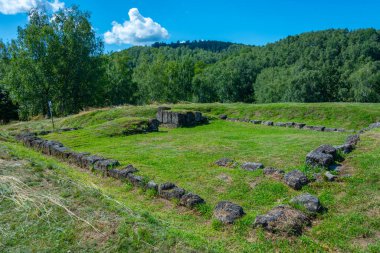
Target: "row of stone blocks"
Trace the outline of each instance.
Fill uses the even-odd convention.
[[[310,226],[315,214],[326,210],[321,204],[317,197],[308,193],[302,193],[289,201],[294,204],[305,208],[306,213],[287,205],[280,205],[274,208],[265,214],[257,216],[253,225],[257,227],[261,227],[269,232],[290,235],[300,235],[305,226]],[[306,164],[312,167],[323,167],[328,168],[339,158],[338,151],[345,153],[351,152],[356,146],[360,140],[360,135],[357,134],[348,136],[344,144],[334,147],[330,145],[322,145],[308,154],[306,158]],[[287,173],[285,171],[273,168],[264,168],[264,164],[253,162],[245,162],[240,167],[249,171],[253,171],[259,169],[264,169],[264,175],[277,179],[282,180],[289,186],[296,190],[300,190],[304,186],[308,184],[309,180],[305,174],[299,170],[293,170]],[[245,215],[243,208],[233,203],[227,201],[223,201],[218,204],[214,211],[214,215],[221,221],[225,223],[232,223],[237,219]],[[215,162],[217,166],[232,167],[236,167],[240,165],[236,162],[227,158],[223,158]],[[380,122],[372,124],[368,127],[361,130],[360,134],[371,129],[380,127]],[[336,176],[328,172],[324,175],[328,181],[334,181]],[[313,179],[318,180],[318,178]]]
[[[160,123],[174,127],[189,127],[207,123],[207,118],[203,116],[201,112],[177,112],[169,111],[172,109],[168,107],[159,107],[156,115],[157,119]]]
[[[312,130],[316,131],[333,132],[355,132],[355,130],[348,130],[341,128],[330,128],[323,126],[316,126],[308,125],[304,123],[290,122],[275,122],[271,121],[253,120],[247,119],[229,118],[225,115],[220,115],[219,118],[225,120],[233,122],[243,122],[255,124],[260,124],[268,126],[286,127],[299,129]]]
[[[291,199],[292,204],[304,207],[305,211],[301,211],[289,205],[280,205],[275,207],[266,213],[261,215],[256,216],[253,226],[256,227],[260,227],[269,232],[278,234],[289,235],[300,235],[306,226],[310,226],[315,214],[319,213],[325,210],[317,197],[308,193],[303,193]],[[263,169],[264,175],[280,180],[282,180],[289,186],[296,190],[299,190],[308,183],[307,176],[302,172],[298,170],[294,170],[287,173],[285,171],[269,167],[265,169],[263,163],[251,162],[246,162],[241,165],[237,162],[227,158],[223,158],[215,162],[216,165],[226,167],[240,167],[245,170],[252,171]],[[237,219],[245,215],[243,208],[229,201],[225,201],[218,204],[214,211],[214,215],[221,221],[225,223],[232,223]]]
[[[375,128],[380,128],[380,122],[376,122],[369,125],[369,126],[358,131],[358,134],[351,135],[347,137],[345,142],[341,145],[336,146],[326,145],[322,145],[316,149],[308,153],[306,157],[306,164],[312,167],[321,167],[328,168],[334,164],[340,158],[338,154],[340,152],[347,154],[353,151],[360,140],[360,134]]]
[[[133,165],[129,165],[122,169],[117,169],[120,165],[119,161],[112,159],[106,159],[106,158],[88,153],[80,153],[74,152],[67,148],[62,143],[55,141],[45,140],[31,133],[24,134],[16,135],[16,139],[21,142],[26,146],[43,153],[43,154],[55,157],[63,161],[68,162],[82,168],[91,170],[104,176],[122,180],[126,180],[135,186],[143,188],[147,190],[153,190],[158,193],[158,196],[168,200],[177,199],[180,204],[189,208],[193,208],[198,205],[205,203],[204,199],[194,193],[188,192],[184,189],[179,187],[172,183],[168,182],[160,185],[141,176],[133,174],[138,171]]]

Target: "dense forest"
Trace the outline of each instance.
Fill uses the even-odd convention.
[[[53,110],[56,115],[66,115],[78,112],[86,107],[128,104],[143,104],[155,102],[178,102],[182,101],[203,102],[236,102],[259,103],[288,102],[380,102],[380,31],[375,29],[349,30],[345,29],[311,32],[285,38],[277,42],[261,46],[252,46],[214,41],[191,41],[171,43],[156,43],[151,46],[136,46],[120,52],[104,53],[103,40],[97,37],[91,25],[89,14],[74,7],[68,11],[62,10],[52,16],[41,10],[31,10],[26,27],[19,27],[17,38],[9,43],[0,42],[0,102],[1,120],[5,121],[14,117],[16,107],[20,119],[27,119],[35,115],[47,115],[48,101],[53,101]]]

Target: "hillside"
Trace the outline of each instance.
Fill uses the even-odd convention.
[[[0,189],[0,225],[6,228],[0,240],[0,250],[5,251],[22,251],[27,248],[33,250],[118,252],[122,251],[153,252],[173,251],[182,252],[252,252],[301,251],[316,252],[332,251],[355,252],[377,252],[379,248],[379,196],[380,165],[378,157],[380,134],[379,129],[369,129],[360,135],[360,141],[350,154],[341,154],[339,170],[329,170],[337,178],[332,182],[325,179],[317,181],[311,180],[316,173],[326,173],[324,168],[312,168],[305,164],[306,154],[323,144],[340,145],[350,134],[349,129],[360,130],[379,120],[379,104],[330,103],[310,104],[187,104],[169,105],[173,112],[186,112],[197,110],[209,118],[209,124],[191,127],[175,128],[161,126],[159,132],[139,133],[125,136],[123,130],[131,128],[143,121],[155,117],[159,105],[143,106],[129,106],[95,109],[55,120],[57,129],[74,128],[70,131],[48,132],[40,138],[58,141],[75,152],[86,152],[119,161],[118,169],[131,164],[138,169],[135,175],[159,183],[172,182],[181,187],[204,198],[205,203],[189,210],[176,199],[168,200],[153,191],[138,187],[133,183],[102,176],[93,169],[89,170],[28,148],[13,139],[13,135],[25,131],[39,132],[51,130],[51,122],[47,120],[36,120],[28,122],[15,122],[1,127],[0,138],[0,166],[2,185]],[[302,235],[273,233],[253,226],[256,218],[281,204],[290,205],[297,210],[304,212],[302,207],[291,204],[291,199],[302,193],[310,193],[318,197],[325,211],[311,216],[312,224],[302,231]],[[275,177],[269,177],[260,169],[252,171],[239,167],[249,161],[284,170],[285,174],[297,169],[305,173],[311,181],[300,189],[294,189]],[[244,209],[245,215],[231,224],[223,224],[215,217],[214,208],[220,200],[232,201]],[[346,128],[344,132],[316,131],[291,127],[270,126],[235,120],[233,118],[280,122],[296,122],[333,128]],[[240,166],[225,167],[217,166],[214,162],[224,157],[232,159]],[[219,120],[220,114],[226,114],[231,120]],[[37,219],[38,223],[29,222],[29,218]]]
[[[152,46],[135,46],[123,51],[106,54],[102,53],[102,45],[95,37],[92,30],[85,31],[87,44],[78,44],[70,48],[70,54],[66,53],[65,43],[59,44],[59,51],[53,40],[46,45],[48,54],[35,59],[36,50],[23,34],[41,30],[46,26],[56,36],[64,40],[74,33],[69,33],[66,37],[46,20],[46,24],[37,23],[40,14],[36,13],[35,20],[19,31],[17,47],[0,42],[0,87],[1,103],[12,109],[1,114],[0,120],[6,121],[15,117],[14,104],[21,119],[30,119],[35,116],[48,114],[48,100],[53,102],[52,110],[55,116],[65,116],[77,113],[87,108],[96,107],[116,106],[125,104],[140,105],[155,103],[180,103],[184,101],[202,103],[232,103],[236,102],[253,103],[267,103],[302,102],[311,103],[322,102],[373,103],[380,102],[380,32],[375,29],[366,29],[352,30],[342,29],[311,32],[290,36],[276,42],[261,46],[252,46],[213,41],[197,41],[167,44],[158,42]],[[78,10],[74,13],[64,15],[85,15]],[[45,34],[37,34],[43,39]],[[91,51],[86,45],[92,45]],[[83,17],[83,22],[89,22]],[[24,55],[19,52],[29,52]],[[26,75],[25,68],[29,70]]]
[[[182,47],[186,47],[192,49],[202,49],[207,51],[216,52],[220,52],[227,49],[231,46],[236,44],[230,42],[214,41],[206,40],[208,41],[202,40],[198,41],[185,41],[181,42],[163,43],[157,42],[153,44],[152,45],[153,48],[166,47],[177,48]]]

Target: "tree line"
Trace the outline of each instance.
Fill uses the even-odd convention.
[[[277,42],[261,46],[252,46],[214,41],[191,41],[171,43],[156,43],[151,46],[136,46],[120,52],[104,53],[103,41],[96,34],[90,23],[90,15],[74,6],[51,15],[40,8],[30,11],[28,24],[24,27],[19,27],[17,38],[6,44],[0,41],[0,102],[1,120],[6,120],[14,117],[16,111],[21,119],[27,119],[36,115],[46,115],[48,111],[48,101],[53,101],[53,113],[58,116],[76,113],[87,107],[105,106],[127,104],[145,104],[155,102],[236,102],[259,103],[290,102],[380,102],[380,31],[375,29],[363,29],[351,31],[346,29],[319,31],[290,36]]]

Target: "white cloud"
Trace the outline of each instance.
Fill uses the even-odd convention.
[[[159,24],[155,22],[149,17],[146,18],[142,16],[137,8],[131,8],[128,14],[130,20],[126,21],[122,24],[117,23],[116,21],[112,22],[112,30],[108,31],[104,34],[105,42],[108,44],[121,44],[144,45],[151,44],[151,43],[165,39],[169,37],[168,31]]]
[[[51,11],[55,12],[64,7],[64,3],[59,1],[59,0],[50,1],[46,0],[0,0],[0,13],[8,15],[16,14],[21,13],[25,13],[29,11],[33,8],[39,7],[43,7],[50,11]]]

